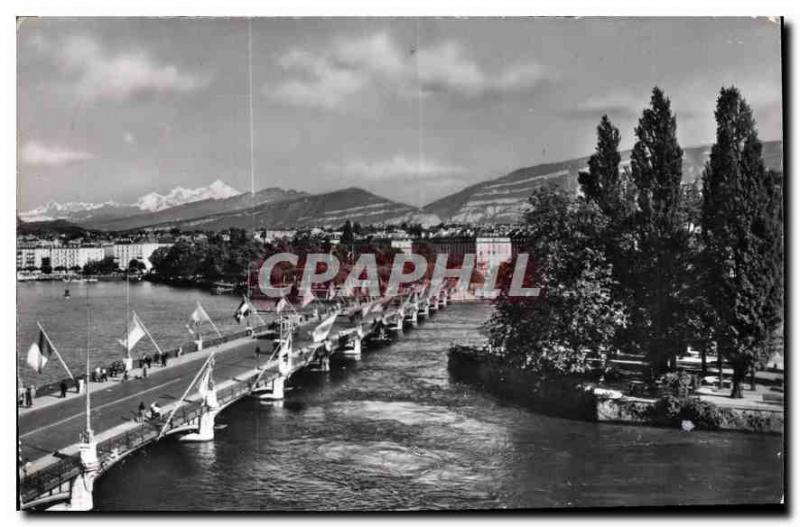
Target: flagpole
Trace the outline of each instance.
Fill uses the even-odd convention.
[[[129,275],[127,267],[125,270],[126,282],[126,314],[125,321],[126,325],[125,330],[125,344],[127,356],[128,359],[132,359],[131,356],[131,350],[129,344],[129,329],[128,325],[130,316],[129,309]]]
[[[157,350],[160,355],[164,354],[161,349],[156,342],[143,322],[133,310],[133,315],[136,321],[137,321],[151,341],[154,346]]]
[[[221,339],[222,335],[223,336],[216,326],[211,318],[202,306],[198,299],[197,304],[201,309],[206,318],[212,326],[212,327]]]
[[[84,384],[84,388],[86,391],[85,405],[86,403],[86,443],[92,443],[93,437],[93,433],[91,427],[91,407],[89,382],[90,376],[90,347],[91,325],[91,311],[89,299],[89,288],[87,285],[86,290],[87,327],[86,365],[86,370]]]
[[[215,351],[212,350],[208,357],[187,388],[177,403],[170,412],[156,439],[157,440],[161,439],[178,408],[185,399],[190,391],[215,355]]]
[[[62,365],[67,372],[70,377],[70,379],[74,381],[74,377],[60,354],[45,331],[42,325],[37,320],[37,326],[44,336],[51,348],[54,352]]]

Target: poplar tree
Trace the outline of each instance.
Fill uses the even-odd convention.
[[[629,259],[629,272],[632,300],[633,335],[641,351],[645,352],[656,372],[667,371],[686,342],[688,334],[685,313],[685,295],[689,264],[689,242],[690,234],[681,200],[682,157],[683,153],[676,136],[677,124],[669,100],[659,88],[655,87],[652,92],[650,106],[644,110],[635,131],[637,140],[631,153],[631,178],[636,194],[636,210],[633,216],[633,228],[635,247]]]
[[[716,140],[703,175],[703,194],[702,221],[705,261],[707,267],[706,296],[715,316],[714,334],[719,353],[729,361],[733,368],[732,398],[742,398],[742,383],[748,370],[767,355],[769,338],[780,322],[783,286],[782,175],[766,170],[762,156],[762,145],[758,137],[751,109],[735,87],[721,89],[715,113],[717,124]]]
[[[579,172],[578,180],[584,194],[587,199],[596,203],[605,215],[612,219],[616,218],[622,211],[623,188],[621,175],[619,170],[621,159],[619,151],[620,135],[619,130],[612,124],[607,115],[604,114],[597,128],[597,143],[595,152],[588,160],[588,172]]]

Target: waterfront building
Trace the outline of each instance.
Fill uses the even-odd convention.
[[[510,262],[512,258],[512,245],[510,237],[477,237],[475,241],[476,269],[480,272],[485,272],[500,265],[501,263]]]
[[[98,261],[103,259],[105,255],[104,248],[97,246],[76,246],[21,246],[17,248],[17,269],[41,269],[44,262],[48,263],[52,269],[61,268],[70,269],[74,267],[82,267],[91,261]]]
[[[103,248],[98,246],[68,246],[50,249],[51,266],[54,269],[61,267],[68,269],[76,267],[83,268],[89,261],[99,261],[103,259],[105,255]]]
[[[411,254],[413,251],[413,241],[407,238],[405,239],[392,239],[390,243],[392,248],[399,249],[402,253],[407,254]]]
[[[150,261],[150,257],[157,248],[164,247],[168,247],[172,244],[153,242],[138,242],[136,243],[118,243],[113,246],[113,255],[117,263],[119,269],[125,269],[129,266],[131,261],[136,260],[142,262],[148,271],[153,267]]]

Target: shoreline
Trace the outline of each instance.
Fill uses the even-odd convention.
[[[486,392],[544,415],[583,421],[667,428],[730,431],[784,435],[784,407],[760,408],[715,404],[697,396],[679,398],[668,396],[660,399],[628,396],[618,390],[605,388],[596,382],[579,377],[569,377],[546,379],[536,373],[522,370],[505,364],[501,358],[470,347],[454,346],[448,351],[448,371],[455,380],[477,387]],[[686,425],[687,420],[693,424]]]

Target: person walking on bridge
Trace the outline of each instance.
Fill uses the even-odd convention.
[[[145,401],[140,401],[140,404],[138,408],[138,413],[137,422],[144,422],[145,417],[146,413],[146,406],[144,402]]]

